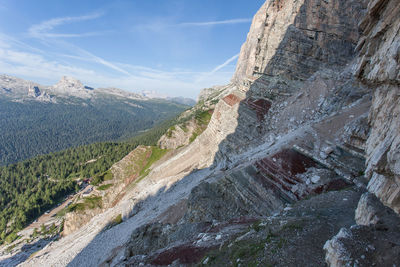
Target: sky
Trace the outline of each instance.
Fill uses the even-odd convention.
[[[85,85],[93,87],[115,87],[134,92],[155,91],[161,95],[190,97],[195,99],[202,88],[228,84],[234,72],[241,45],[245,42],[252,18],[265,0],[91,0],[0,0],[0,72],[46,85],[53,85],[63,76],[70,76],[81,80]]]

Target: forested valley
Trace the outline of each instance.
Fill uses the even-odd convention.
[[[158,124],[179,114],[189,106],[186,106],[162,100],[147,100],[121,99],[110,97],[100,97],[89,100],[75,98],[71,97],[67,99],[58,98],[58,103],[50,103],[35,101],[14,102],[0,96],[0,166],[21,161],[39,155],[63,150],[68,148],[97,142],[126,140]]]
[[[0,167],[0,243],[10,242],[17,238],[17,232],[22,229],[44,212],[59,203],[69,194],[80,190],[75,180],[86,178],[91,178],[103,175],[114,163],[120,160],[131,151],[139,145],[155,145],[162,134],[164,134],[170,126],[176,123],[176,119],[172,119],[164,122],[146,132],[122,142],[104,142],[70,148],[59,152],[39,156],[20,162]]]

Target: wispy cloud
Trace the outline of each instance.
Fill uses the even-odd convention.
[[[247,23],[252,21],[252,19],[250,18],[243,18],[239,19],[235,19],[225,20],[215,21],[197,22],[186,22],[177,24],[177,26],[192,26],[199,27],[206,26],[225,25],[238,24],[243,23]]]
[[[239,54],[237,54],[233,56],[227,60],[223,63],[217,66],[210,72],[211,74],[215,73],[223,68],[227,66],[234,61],[239,57]]]
[[[229,65],[239,56],[235,55],[209,71],[175,70],[166,70],[128,64],[111,61],[97,55],[70,42],[65,38],[79,37],[97,34],[92,32],[76,33],[69,33],[59,32],[58,28],[69,23],[80,23],[101,17],[104,13],[94,13],[82,16],[54,18],[31,26],[28,30],[28,37],[38,40],[40,44],[45,44],[49,49],[37,49],[31,46],[36,42],[23,42],[0,33],[0,73],[2,72],[34,80],[41,83],[53,83],[63,75],[72,76],[93,87],[117,87],[127,90],[152,90],[169,95],[180,95],[194,97],[200,90],[213,84],[224,84],[228,82],[233,72],[233,68]],[[219,21],[174,23],[159,23],[165,27],[200,27],[216,25],[224,25],[249,22],[250,18]]]
[[[126,75],[131,76],[131,73],[123,69],[115,64],[100,57],[95,55],[90,52],[79,47],[74,45],[71,46],[73,46],[75,51],[77,51],[80,55],[81,60],[86,61],[91,61],[102,65],[112,69],[116,71]]]
[[[213,84],[224,84],[230,80],[232,72],[219,69],[213,73],[209,72],[200,72],[185,70],[168,71],[141,66],[106,61],[102,62],[102,59],[95,56],[86,51],[88,54],[81,50],[78,50],[79,55],[64,55],[64,57],[84,61],[97,61],[104,63],[100,65],[108,67],[103,69],[88,67],[90,68],[80,67],[60,61],[60,57],[53,59],[47,54],[43,54],[35,52],[19,51],[12,45],[8,47],[0,47],[0,73],[5,73],[18,76],[19,77],[31,79],[38,83],[52,84],[63,75],[71,76],[81,80],[85,84],[95,87],[116,87],[131,91],[136,91],[149,90],[172,96],[179,96],[195,97],[200,90]],[[120,73],[112,73],[106,68],[116,69]],[[207,79],[201,79],[201,77],[207,77]],[[120,75],[121,72],[126,75]]]
[[[199,75],[195,81],[197,82],[195,83],[200,83],[203,81],[207,80],[211,77],[216,75],[222,69],[226,67],[231,63],[235,61],[239,56],[239,54],[236,54],[227,60],[223,63],[217,66],[212,70],[209,72],[204,73],[201,75]],[[229,72],[231,75],[233,74]]]
[[[74,33],[51,33],[52,30],[57,27],[65,24],[91,20],[101,17],[105,13],[94,13],[86,15],[73,17],[66,17],[54,18],[31,26],[28,31],[31,37],[40,38],[63,38],[80,37],[91,36],[101,34],[98,32]]]
[[[133,31],[143,31],[162,32],[166,29],[182,28],[197,27],[208,27],[224,25],[231,25],[251,22],[253,20],[250,18],[240,18],[238,19],[220,20],[214,21],[192,22],[188,22],[174,23],[170,21],[161,20],[157,20],[150,22],[146,24],[142,24],[134,26]]]
[[[98,32],[74,33],[58,33],[50,32],[57,27],[66,24],[70,23],[74,23],[91,20],[99,18],[105,14],[100,12],[81,16],[69,17],[63,17],[51,19],[40,23],[40,24],[33,25],[29,28],[28,32],[31,37],[40,39],[46,43],[50,43],[57,46],[57,47],[74,51],[75,54],[71,55],[62,55],[72,58],[78,59],[84,61],[94,62],[100,64],[123,74],[130,76],[131,74],[125,70],[106,60],[88,51],[70,43],[60,40],[56,40],[60,38],[83,37],[97,35],[102,33]]]

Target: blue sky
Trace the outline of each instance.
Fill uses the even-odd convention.
[[[45,85],[55,84],[63,75],[71,76],[79,79],[85,84],[94,87],[116,87],[130,91],[152,90],[168,96],[183,96],[195,98],[202,88],[228,83],[235,69],[238,54],[241,46],[245,40],[254,15],[265,0],[116,0],[112,1],[98,0],[0,0],[0,72],[35,81]]]

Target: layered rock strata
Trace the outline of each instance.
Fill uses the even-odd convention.
[[[284,1],[267,1],[255,15],[246,43],[242,47],[236,71],[232,81],[239,85],[243,85],[247,80],[262,77],[293,80],[305,80],[322,67],[332,67],[336,65],[341,66],[354,56],[353,50],[359,38],[357,18],[361,17],[365,4],[361,1],[322,1],[318,0]],[[288,90],[289,88],[281,88]]]
[[[398,112],[398,50],[399,4],[393,0],[377,0],[369,2],[360,0],[318,0],[286,1],[272,0],[266,2],[255,16],[246,42],[242,48],[236,72],[230,85],[225,86],[223,94],[210,89],[202,95],[201,100],[219,99],[207,129],[192,143],[156,165],[148,177],[137,185],[136,191],[129,192],[115,209],[129,214],[124,223],[102,232],[81,232],[91,238],[86,247],[79,243],[79,251],[72,248],[61,256],[64,262],[71,262],[71,266],[87,263],[89,256],[97,256],[92,265],[102,264],[106,266],[169,265],[176,266],[196,264],[230,265],[321,266],[325,261],[332,266],[384,264],[392,264],[398,261],[398,229],[397,216],[392,210],[398,211]],[[44,252],[29,262],[34,263],[48,263],[57,256]],[[384,208],[380,202],[370,194],[362,195],[354,218],[354,211],[367,182],[369,188],[388,208]],[[361,40],[357,24],[360,18],[365,18],[360,25],[363,31]],[[367,181],[364,176],[364,156],[367,155]],[[55,249],[64,251],[62,239]],[[109,209],[107,213],[115,215],[116,211]],[[104,243],[104,237],[109,237],[111,241]],[[370,98],[374,94],[372,110]],[[124,237],[117,229],[124,229]],[[98,222],[101,216],[91,220]]]
[[[373,90],[373,98],[368,120],[371,129],[367,139],[364,144],[366,155],[366,176],[369,181],[367,188],[370,193],[365,193],[361,198],[355,213],[356,225],[348,229],[343,228],[337,235],[326,243],[324,247],[327,252],[326,261],[331,266],[394,266],[399,263],[400,239],[399,233],[400,217],[397,215],[400,211],[400,121],[399,117],[400,111],[399,79],[400,59],[399,55],[400,47],[400,5],[399,1],[383,0],[369,1],[367,13],[360,23],[362,35],[357,46],[359,57],[354,65],[354,73],[357,78]]]

